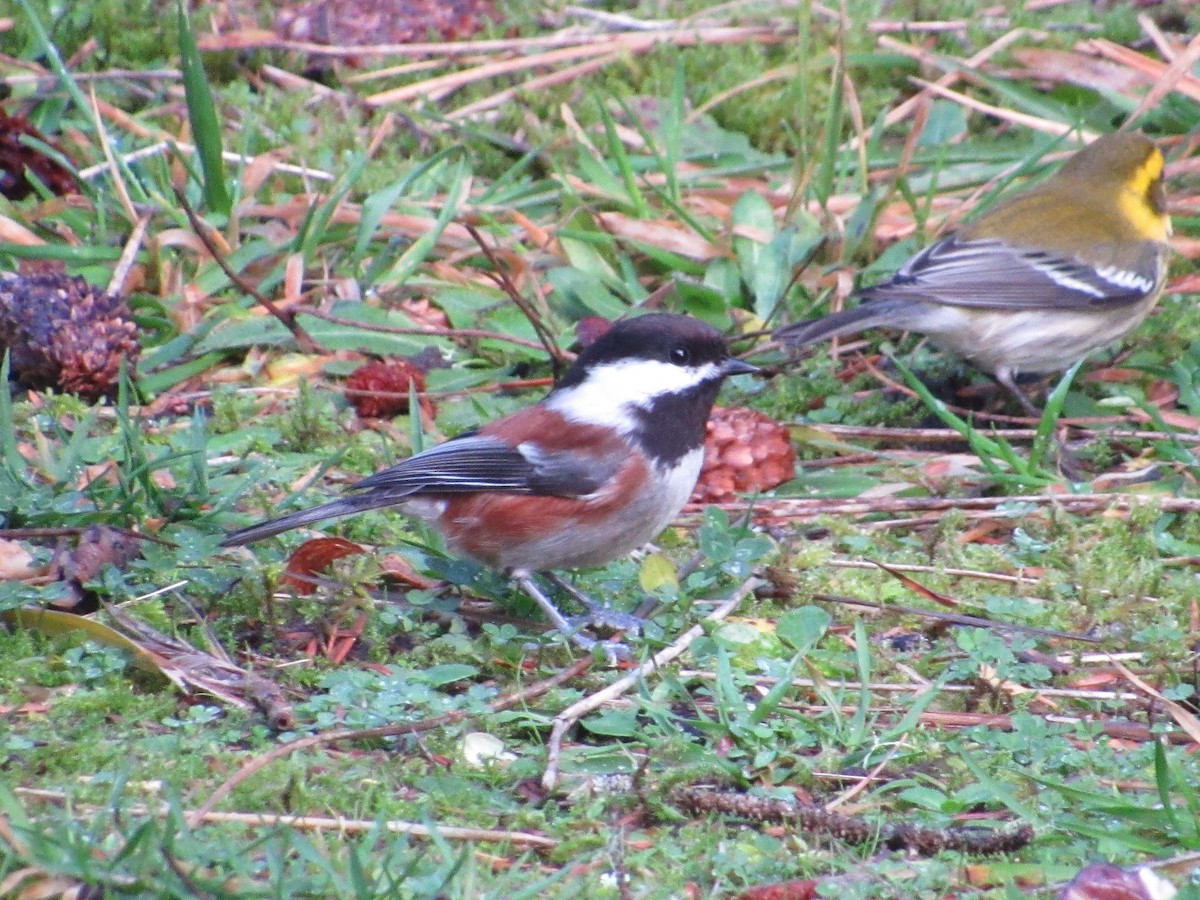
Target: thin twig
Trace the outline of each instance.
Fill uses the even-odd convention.
[[[81,535],[89,529],[98,526],[92,525],[83,526],[35,528],[0,528],[0,538],[19,540],[75,536]],[[106,530],[118,533],[135,540],[152,542],[167,547],[178,547],[176,543],[152,534],[140,532],[112,525],[100,525]]]
[[[1114,667],[1132,684],[1141,691],[1163,705],[1175,721],[1191,738],[1195,743],[1200,744],[1200,719],[1182,704],[1167,697],[1151,685],[1130,670],[1120,662],[1113,662]]]
[[[827,678],[815,679],[794,676],[789,681],[792,686],[812,690],[839,690],[849,693],[858,693],[864,690],[887,694],[923,694],[931,688],[928,683],[863,682]],[[1044,688],[1038,687],[1039,696],[1099,703],[1112,702],[1132,703],[1143,699],[1139,694],[1128,691],[1092,690],[1065,688]],[[941,693],[970,695],[978,692],[978,686],[973,684],[943,684],[936,688]],[[717,675],[712,671],[683,669],[676,673],[681,682],[694,678],[713,682]],[[755,680],[762,685],[776,685],[780,679],[769,676],[760,676]],[[969,716],[977,714],[942,713],[938,715],[958,715]],[[1048,720],[1057,721],[1052,715]]]
[[[824,808],[828,811],[833,811],[838,807],[846,804],[868,788],[878,777],[891,762],[901,747],[901,743],[897,740],[888,750],[876,766],[869,772],[862,776],[855,779],[853,785],[842,794],[825,804]]]
[[[813,594],[814,600],[874,609],[883,612],[892,612],[909,615],[913,615],[957,625],[1015,632],[1036,636],[1078,641],[1090,643],[1101,643],[1101,639],[1079,634],[1002,622],[978,616],[912,607],[891,603],[882,603],[841,595],[822,593]]]
[[[245,279],[229,265],[220,249],[216,246],[208,232],[208,227],[199,217],[181,191],[176,187],[175,195],[188,218],[194,232],[206,248],[213,259],[234,285],[238,289],[250,295],[285,327],[294,337],[300,350],[307,353],[325,353],[325,348],[308,334],[296,320],[295,310],[283,310]]]
[[[882,497],[834,499],[774,498],[754,498],[753,509],[756,518],[788,519],[809,519],[821,516],[860,516],[884,513],[907,512],[911,513],[979,510],[1014,516],[1021,505],[1060,507],[1066,512],[1083,513],[1110,508],[1128,510],[1157,507],[1164,512],[1200,512],[1200,498],[1133,494],[1046,494],[985,497]],[[750,501],[713,504],[733,515],[743,515],[751,505]],[[689,504],[688,513],[700,513],[703,507]],[[1000,507],[1013,506],[1013,513],[1005,513]]]
[[[697,623],[656,655],[605,688],[582,699],[556,715],[547,748],[547,763],[542,780],[543,788],[553,791],[558,781],[562,744],[566,733],[580,718],[623,694],[652,672],[681,656],[704,631],[703,623]],[[767,582],[753,575],[746,580],[705,618],[702,622],[717,622],[731,614],[748,595]]]
[[[1093,141],[1099,136],[1096,132],[1059,122],[987,103],[915,76],[909,76],[910,82],[942,98],[955,102],[968,109],[1011,123],[1056,136],[1064,136],[1075,133],[1088,142]]]
[[[311,316],[335,324],[350,326],[373,332],[404,335],[472,339],[482,339],[499,341],[541,351],[545,349],[543,344],[498,332],[479,329],[392,326],[341,317],[316,309],[297,310],[297,314]]]
[[[147,229],[153,213],[146,212],[138,216],[130,235],[126,242],[121,255],[113,270],[110,280],[105,292],[114,296],[123,296],[125,291],[125,282],[136,260],[137,254],[141,250]]]
[[[429,825],[396,820],[370,820],[330,817],[233,812],[206,812],[188,811],[192,826],[211,823],[240,824],[252,827],[286,827],[308,831],[334,831],[345,834],[367,833],[380,829],[389,833],[439,839],[501,842],[549,849],[557,846],[560,841],[543,835],[526,832],[442,825]],[[30,799],[67,804],[70,798],[65,792],[19,787],[14,792]],[[168,803],[155,807],[144,804],[122,807],[122,815],[167,817],[173,812]],[[71,803],[73,811],[91,814],[104,811],[107,807]]]
[[[1072,716],[1050,713],[1041,717],[1044,722],[1054,725],[1071,726],[1087,725],[1096,729],[1105,736],[1117,740],[1141,743],[1151,743],[1160,740],[1175,746],[1196,745],[1191,736],[1184,730],[1161,731],[1161,729],[1135,723],[1113,721],[1095,716]],[[1012,716],[1005,714],[926,710],[919,715],[919,723],[941,729],[989,728],[1000,731],[1012,731],[1016,729]],[[781,707],[805,716],[816,716],[832,711],[827,704]],[[861,712],[860,707],[848,705],[838,708],[843,715],[851,716]],[[1036,696],[1050,696],[1048,692],[1039,688]],[[978,688],[964,688],[963,693],[976,693]],[[899,715],[908,710],[898,708],[889,712]],[[1137,700],[1142,698],[1133,695],[1126,699]],[[875,709],[877,713],[890,711]]]
[[[899,572],[918,572],[953,577],[959,577],[998,581],[1019,586],[1033,586],[1043,579],[1022,573],[1012,574],[929,565],[889,563],[887,568]],[[874,562],[862,559],[833,558],[823,561],[822,565],[835,568],[878,570],[879,566]],[[1142,602],[1151,604],[1161,602],[1159,598],[1150,596],[1142,596]],[[1114,591],[1106,589],[1096,591],[1101,596],[1114,596]],[[1075,590],[1082,592],[1083,588],[1079,585],[1073,585]]]
[[[577,46],[592,43],[620,44],[628,52],[651,47],[661,43],[683,46],[706,46],[717,43],[733,43],[744,40],[765,43],[783,43],[795,39],[795,27],[757,26],[736,27],[712,26],[686,28],[649,32],[600,33],[589,36],[573,32],[527,38],[342,46],[276,38],[269,32],[252,32],[236,36],[236,44],[218,35],[201,38],[199,44],[201,51],[222,51],[255,48],[305,53],[312,56],[363,57],[385,56],[412,59],[422,56],[448,57],[510,52],[523,54],[548,48]]]
[[[96,97],[94,85],[89,85],[89,92],[90,108],[93,115],[96,132],[103,153],[111,170],[113,188],[130,224],[136,223],[139,218],[120,168],[116,165],[113,147],[107,130],[104,126],[100,108]]]
[[[153,144],[121,155],[120,159],[125,165],[173,150],[186,154],[195,153],[195,146],[171,140],[161,140]],[[331,181],[335,178],[331,173],[321,170],[274,161],[269,161],[273,171],[322,181]],[[265,154],[261,156],[249,156],[229,151],[222,151],[222,159],[227,162],[242,164],[255,163],[265,158]],[[111,163],[106,161],[80,170],[78,174],[81,180],[88,180],[112,168]]]
[[[623,55],[618,51],[609,54],[595,57],[565,68],[554,71],[545,75],[532,78],[518,85],[501,90],[489,96],[471,102],[445,114],[444,118],[449,121],[458,121],[505,104],[518,97],[527,96],[567,82],[572,82],[591,72],[609,65]]]
[[[181,79],[181,72],[176,69],[150,69],[146,70],[110,69],[100,72],[72,72],[72,79],[80,83],[95,81],[124,80],[133,81],[153,81],[164,80],[177,81]],[[32,85],[44,90],[55,86],[60,79],[54,74],[17,74],[0,77],[0,83],[13,87],[20,85]]]
[[[530,323],[551,360],[556,376],[561,365],[566,361],[566,357],[540,314],[522,294],[511,279],[492,248],[473,224],[464,223],[465,227],[493,267],[486,274],[505,292]]]
[[[1011,44],[1029,35],[1029,30],[1025,28],[1017,28],[1010,31],[961,63],[963,70],[977,69],[997,53],[1008,48]],[[922,104],[928,101],[929,95],[927,91],[921,91],[909,97],[887,113],[884,118],[884,126],[889,127],[906,118]],[[881,35],[878,40],[881,47],[912,55],[924,63],[936,61],[935,55],[922,48],[909,46],[885,35]],[[952,87],[961,77],[958,69],[946,73],[933,82],[942,87]],[[848,144],[848,148],[856,148],[859,138],[855,137]]]
[[[854,439],[890,441],[909,446],[916,442],[927,443],[966,443],[961,433],[951,428],[916,428],[815,423],[803,426],[814,431],[827,432],[833,435]],[[1101,435],[1112,440],[1177,440],[1182,443],[1200,444],[1200,433],[1088,429],[1085,433]],[[987,436],[1011,440],[1032,440],[1036,435],[1036,428],[1008,428],[1004,429],[988,429]],[[1060,425],[1076,427],[1098,424],[1130,422],[1127,417],[1092,417],[1088,418],[1063,418],[1058,420]]]

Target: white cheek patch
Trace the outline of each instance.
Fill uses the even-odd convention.
[[[722,376],[717,365],[711,362],[695,367],[674,365],[659,360],[629,359],[595,366],[582,383],[550,395],[544,404],[571,421],[612,427],[623,433],[632,430],[637,424],[633,417],[631,407],[648,407],[652,400],[663,395],[682,392]]]

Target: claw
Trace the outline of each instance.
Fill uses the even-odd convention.
[[[641,617],[615,609],[610,606],[598,604],[589,607],[588,613],[580,616],[569,617],[567,621],[574,628],[586,626],[605,629],[611,631],[621,631],[636,635],[640,633],[645,621]]]

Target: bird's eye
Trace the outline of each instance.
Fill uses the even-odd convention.
[[[683,366],[689,363],[691,356],[689,351],[686,347],[678,346],[673,348],[669,352],[669,359],[672,364]]]

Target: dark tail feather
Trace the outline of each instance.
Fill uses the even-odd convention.
[[[902,304],[906,301],[870,301],[846,310],[815,319],[800,322],[777,329],[773,335],[776,340],[791,347],[798,348],[842,336],[856,334],[865,330],[881,327],[904,328],[903,324],[897,321],[897,302]]]
[[[389,492],[370,492],[359,495],[351,495],[335,501],[266,521],[233,532],[225,537],[219,546],[226,547],[240,546],[268,538],[289,530],[308,525],[324,520],[341,517],[373,509],[397,505],[405,499]]]

